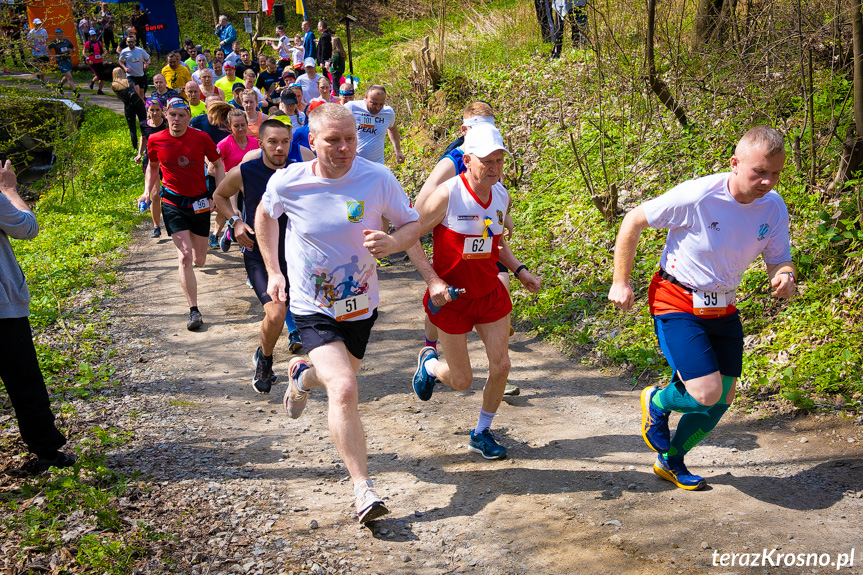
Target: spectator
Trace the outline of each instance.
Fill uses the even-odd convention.
[[[7,40],[0,45],[0,57],[4,57],[4,73],[11,73],[5,64],[5,53],[11,55],[14,66],[23,66],[27,59],[23,51],[22,32],[25,27],[25,21],[22,15],[11,12],[7,16],[3,21],[3,32]],[[16,47],[20,60],[20,64],[16,56]]]
[[[97,94],[104,95],[103,89],[104,81],[110,79],[104,66],[103,60],[106,48],[102,41],[97,39],[97,34],[95,29],[89,30],[89,39],[84,45],[85,60],[89,66],[94,75],[89,84],[91,91],[98,80],[98,89]]]
[[[317,64],[321,66],[322,72],[325,73],[332,55],[332,36],[326,22],[322,20],[318,22],[318,29],[320,37],[317,43],[316,58]]]
[[[115,20],[109,9],[108,2],[101,2],[100,20],[99,22],[102,32],[102,40],[108,50],[112,50],[116,48],[116,43],[114,31]]]
[[[29,294],[24,276],[12,250],[9,237],[23,240],[35,238],[39,231],[35,215],[17,193],[17,179],[8,159],[0,171],[0,287],[5,296],[0,306],[0,375],[15,412],[21,437],[30,452],[37,455],[36,469],[41,472],[51,467],[63,468],[73,466],[78,458],[58,450],[66,443],[66,439],[55,426],[48,393],[39,365],[29,322]]]
[[[112,89],[117,97],[124,103],[124,115],[128,125],[133,149],[137,149],[138,145],[137,127],[139,123],[146,120],[146,110],[143,99],[140,96],[136,86],[131,77],[127,77],[127,73],[124,73],[124,69],[120,67],[116,67],[113,71],[113,76]]]
[[[337,87],[341,86],[343,76],[344,76],[347,55],[339,37],[333,35],[332,40],[332,56],[329,65],[329,70],[332,86]]]
[[[290,65],[291,59],[291,48],[290,40],[284,31],[284,27],[281,25],[277,25],[276,28],[277,40],[270,42],[271,47],[276,51],[279,59],[277,66],[278,68],[282,69]]]
[[[219,22],[214,32],[219,38],[219,46],[224,50],[226,55],[230,54],[233,50],[233,44],[237,39],[237,33],[226,15],[221,15],[219,18]]]
[[[567,21],[571,27],[572,41],[573,48],[579,48],[588,41],[587,34],[587,14],[586,10],[587,0],[558,0],[554,5],[552,26],[554,43],[551,58],[559,58],[562,50],[564,29]]]
[[[71,54],[75,51],[75,47],[72,42],[64,37],[64,32],[60,27],[55,30],[56,40],[48,46],[54,53],[54,61],[56,66],[62,75],[61,79],[57,87],[60,93],[63,94],[63,86],[65,82],[73,90],[75,99],[78,99],[78,94],[71,71],[72,69]]]
[[[95,28],[96,24],[90,17],[87,13],[79,21],[77,25],[77,31],[80,37],[82,42],[86,42],[89,38],[89,31],[91,28]]]
[[[42,20],[38,18],[33,18],[33,27],[27,35],[27,40],[30,45],[32,53],[33,64],[36,68],[36,74],[43,87],[45,87],[45,71],[50,64],[50,60],[48,44],[48,33],[42,26]]]
[[[302,39],[300,35],[296,35],[294,39],[294,44],[291,48],[291,54],[292,66],[296,75],[302,74],[303,69],[303,63],[305,51],[304,51]]]
[[[167,64],[162,68],[161,72],[167,82],[168,87],[175,90],[180,90],[187,82],[191,80],[191,71],[181,64],[179,53],[176,51],[172,51],[167,56]]]
[[[148,14],[141,11],[140,5],[136,3],[131,20],[131,24],[135,30],[135,34],[142,48],[147,49],[147,27],[150,23]]]
[[[127,37],[132,37],[136,38],[136,45],[137,43],[137,35],[134,27],[130,26],[126,30],[126,34],[122,36],[118,45],[115,51],[119,54],[128,47],[127,42]]]
[[[313,61],[316,54],[315,36],[311,29],[309,21],[302,21],[302,30],[304,34],[303,43],[303,47],[305,56],[305,60],[311,58]]]

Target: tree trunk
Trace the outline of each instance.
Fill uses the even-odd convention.
[[[705,44],[713,40],[724,41],[724,33],[727,26],[727,21],[723,12],[728,12],[728,8],[723,9],[725,4],[730,4],[730,1],[724,0],[698,0],[697,12],[695,21],[694,34],[694,43],[696,46]]]
[[[647,76],[645,79],[648,85],[666,108],[674,114],[682,128],[688,128],[688,122],[683,107],[679,105],[671,94],[665,82],[659,78],[656,72],[654,57],[654,40],[655,18],[656,0],[648,0],[647,29],[647,35],[645,49],[645,57],[648,70]]]
[[[219,17],[221,13],[218,0],[211,0],[211,6],[213,15],[214,25],[218,25]]]
[[[853,99],[854,133],[849,129],[844,144],[839,169],[833,183],[829,186],[828,191],[832,192],[851,178],[853,173],[858,169],[863,158],[863,141],[860,136],[863,131],[863,18],[861,18],[861,0],[851,0],[851,10],[853,37]]]

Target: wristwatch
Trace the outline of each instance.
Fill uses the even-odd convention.
[[[791,280],[795,282],[796,284],[796,278],[794,272],[790,271],[783,271],[785,272],[780,272],[780,274],[784,274],[790,276]]]
[[[231,227],[233,227],[236,222],[241,219],[240,217],[235,215],[228,220],[228,225]]]

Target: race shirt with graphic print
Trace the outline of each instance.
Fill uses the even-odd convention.
[[[190,127],[181,137],[173,137],[168,129],[149,137],[147,153],[150,162],[159,162],[162,173],[162,184],[169,190],[179,195],[192,198],[204,196],[207,192],[205,177],[205,156],[211,163],[221,158],[215,144],[206,133]],[[174,203],[162,198],[169,203]]]
[[[357,157],[348,173],[339,179],[327,179],[316,176],[313,171],[318,161],[293,164],[276,172],[270,179],[260,204],[273,219],[287,213],[288,219],[285,249],[290,288],[290,311],[295,315],[325,314],[337,320],[360,320],[369,318],[379,303],[375,259],[363,245],[366,230],[380,229],[382,216],[388,218],[396,228],[419,219],[401,186],[388,168]]]
[[[669,229],[659,265],[685,287],[677,286],[668,281],[658,282],[651,301],[651,311],[654,315],[676,311],[692,312],[691,303],[694,297],[695,306],[707,311],[695,315],[720,316],[733,312],[734,294],[746,269],[760,254],[766,264],[777,264],[791,260],[787,209],[779,194],[773,191],[749,204],[742,204],[733,198],[728,188],[729,173],[720,173],[685,182],[658,197],[642,204],[649,227]],[[675,294],[667,293],[673,287]]]
[[[492,187],[490,199],[483,204],[471,188],[464,173],[442,183],[450,191],[446,214],[441,223],[433,228],[433,270],[449,285],[466,290],[463,298],[479,298],[491,293],[499,282],[497,276],[499,272],[496,263],[499,257],[499,243],[509,202],[508,191],[498,182]]]
[[[355,100],[344,105],[350,110],[355,118],[357,127],[358,141],[357,155],[379,164],[384,162],[384,155],[386,132],[395,123],[395,111],[389,106],[385,105],[379,113],[374,115],[369,112],[365,100]]]

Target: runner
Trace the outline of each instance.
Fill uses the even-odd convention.
[[[153,82],[154,90],[151,97],[159,100],[164,108],[167,108],[167,103],[170,99],[181,96],[178,90],[168,88],[167,79],[161,74],[158,73],[153,76]]]
[[[303,95],[303,99],[309,103],[312,99],[320,97],[320,92],[318,88],[318,76],[315,69],[315,59],[312,57],[307,57],[304,61],[305,73],[301,75],[297,78],[297,83],[302,87]]]
[[[207,135],[197,130],[188,128],[191,115],[188,105],[181,97],[169,100],[167,109],[168,129],[150,137],[148,141],[148,152],[149,164],[146,176],[147,189],[151,190],[159,185],[159,168],[162,168],[161,202],[166,231],[174,242],[178,254],[180,283],[190,307],[187,329],[194,331],[200,328],[203,323],[203,318],[197,306],[197,285],[192,263],[201,268],[205,263],[210,214],[210,202],[204,176],[205,158],[215,165],[215,185],[219,185],[224,176],[224,166],[215,145]]]
[[[607,298],[623,311],[633,308],[634,294],[629,282],[640,234],[646,227],[669,229],[658,272],[654,275],[649,290],[649,306],[659,344],[673,372],[670,384],[661,390],[650,385],[641,392],[643,438],[649,447],[659,453],[653,469],[657,475],[688,491],[705,489],[705,479],[688,471],[683,457],[710,433],[733,401],[737,379],[742,374],[743,330],[734,298],[745,269],[761,255],[766,265],[773,297],[790,299],[796,291],[796,270],[791,261],[788,213],[782,198],[773,190],[785,163],[785,145],[781,133],[767,126],[757,126],[749,130],[738,143],[730,162],[731,171],[684,182],[661,196],[645,202],[628,213],[621,224],[614,252],[614,279]],[[675,434],[671,438],[668,422],[671,410],[682,413]]]
[[[164,110],[159,99],[151,98],[146,101],[147,109],[147,120],[140,122],[141,137],[137,156],[133,159],[136,163],[141,162],[144,174],[146,174],[149,161],[147,154],[147,144],[149,137],[167,129],[167,123],[164,117]],[[145,202],[150,204],[151,216],[154,226],[149,238],[159,238],[161,234],[161,203],[158,198],[156,189],[149,189],[145,187],[144,194],[138,198],[138,203]]]
[[[440,342],[447,359],[446,363],[440,361],[434,347],[426,347],[419,353],[418,366],[413,379],[414,392],[424,402],[431,398],[435,384],[439,381],[456,390],[469,389],[473,379],[466,334],[475,328],[484,344],[490,366],[477,425],[470,435],[469,448],[487,459],[500,459],[506,457],[506,448],[498,443],[490,428],[502,399],[510,365],[508,350],[511,303],[509,294],[498,279],[496,263],[500,259],[509,268],[516,270],[516,276],[530,292],[537,293],[541,280],[516,259],[503,236],[505,214],[509,205],[509,195],[499,181],[506,151],[499,130],[485,123],[466,132],[464,146],[465,172],[418,196],[415,204],[421,219],[421,234],[433,229],[433,267],[417,241],[407,252],[429,287],[422,303],[430,319],[440,332]],[[453,301],[448,290],[450,286],[467,291]],[[429,309],[429,299],[436,306],[442,306],[436,313]]]
[[[221,100],[225,99],[225,94],[219,88],[214,85],[214,72],[210,69],[201,69],[199,74],[199,78],[201,82],[200,89],[202,96],[206,99],[212,96],[214,96]]]
[[[354,101],[354,88],[352,82],[345,82],[341,84],[339,94],[339,101],[338,103],[343,105],[349,102]]]
[[[464,136],[472,126],[482,124],[495,125],[495,119],[491,106],[485,102],[479,101],[468,105],[463,112],[463,123],[461,127],[461,137],[449,145],[422,187],[420,192],[430,193],[438,186],[448,180],[464,172],[463,151],[461,146],[464,142]],[[424,346],[429,346],[437,349],[438,331],[427,315],[424,319]],[[510,287],[510,279],[509,270],[498,260],[498,278],[509,293]],[[504,235],[510,238],[514,225],[508,208],[504,223]],[[520,388],[506,381],[504,396],[516,396],[520,394]],[[511,325],[510,330],[510,336],[514,335],[514,331]]]
[[[288,311],[286,302],[273,300],[267,292],[267,271],[255,238],[254,221],[256,210],[271,175],[288,164],[287,156],[290,146],[291,134],[290,127],[274,120],[267,120],[261,126],[262,154],[256,159],[245,161],[228,171],[225,178],[214,195],[219,211],[228,218],[231,237],[241,245],[245,269],[255,292],[265,311],[265,317],[261,325],[260,345],[253,356],[254,373],[252,385],[256,392],[267,395],[278,378],[273,372],[273,351],[285,325],[289,326],[289,350],[294,354],[302,351],[300,335]],[[279,234],[278,257],[279,267],[283,275],[287,274],[284,251],[287,217],[283,215],[278,220]],[[230,199],[238,194],[242,191],[242,215],[238,215]]]
[[[259,129],[262,123],[268,119],[267,115],[259,111],[258,102],[258,95],[254,90],[246,89],[241,93],[240,100],[248,121],[248,132],[250,136],[257,138],[259,134]]]
[[[45,86],[45,71],[50,64],[50,58],[48,44],[48,32],[42,26],[42,20],[38,18],[33,18],[33,28],[27,33],[27,39],[31,48],[33,64],[36,69],[36,75],[44,89]]]
[[[89,39],[84,45],[85,60],[89,66],[94,75],[89,84],[89,88],[92,90],[97,81],[98,85],[97,95],[104,95],[103,89],[104,81],[112,79],[108,71],[104,66],[104,56],[106,52],[105,46],[97,37],[97,33],[95,29],[89,29]]]
[[[352,115],[342,106],[323,103],[310,114],[310,140],[318,160],[288,166],[271,177],[257,213],[255,228],[269,277],[268,292],[273,301],[287,301],[286,282],[278,264],[278,217],[287,213],[289,229],[285,250],[290,286],[290,307],[314,368],[298,357],[289,362],[289,380],[284,402],[290,418],[300,417],[311,389],[324,387],[329,401],[329,431],[353,482],[356,508],[361,524],[389,513],[369,479],[365,436],[358,410],[357,372],[360,367],[379,303],[375,259],[415,244],[419,236],[417,217],[399,183],[389,170],[356,156],[357,135]],[[382,215],[390,217],[398,229],[390,236],[378,230]],[[347,280],[356,285],[344,299],[335,294],[332,287]],[[325,275],[327,290],[316,289],[316,276]]]
[[[395,113],[392,107],[386,105],[386,89],[380,85],[372,85],[368,90],[364,100],[347,103],[345,107],[352,112],[355,118],[358,135],[358,155],[371,161],[383,164],[385,144],[384,133],[388,135],[395,151],[397,163],[404,163],[405,155],[401,152],[399,132],[395,124]],[[380,258],[378,263],[382,268],[391,265],[388,258]],[[382,222],[382,229],[386,232],[389,228],[389,223],[385,218]]]
[[[118,61],[125,71],[128,79],[135,87],[135,89],[141,99],[144,100],[146,89],[148,84],[145,69],[149,66],[150,58],[146,51],[136,46],[136,37],[129,35],[126,39],[126,46],[121,52]]]
[[[183,91],[190,106],[193,118],[202,115],[206,114],[206,106],[205,102],[201,100],[201,91],[199,85],[194,80],[190,80],[185,86]]]
[[[161,73],[165,78],[167,83],[168,88],[176,90],[182,89],[184,85],[192,79],[190,70],[182,64],[178,50],[175,50],[168,53],[167,58],[167,64],[162,68]]]
[[[60,28],[56,28],[55,33],[56,37],[55,41],[49,44],[49,48],[54,52],[54,61],[56,66],[62,75],[61,79],[57,86],[60,93],[63,94],[63,84],[66,83],[73,91],[75,100],[78,98],[78,94],[71,71],[72,69],[71,54],[75,51],[75,47],[72,42],[64,37],[64,31]]]
[[[221,78],[215,81],[215,86],[219,88],[224,94],[224,98],[227,100],[232,92],[234,84],[240,82],[235,73],[235,67],[233,64],[226,62],[223,66],[223,68],[225,75]]]

